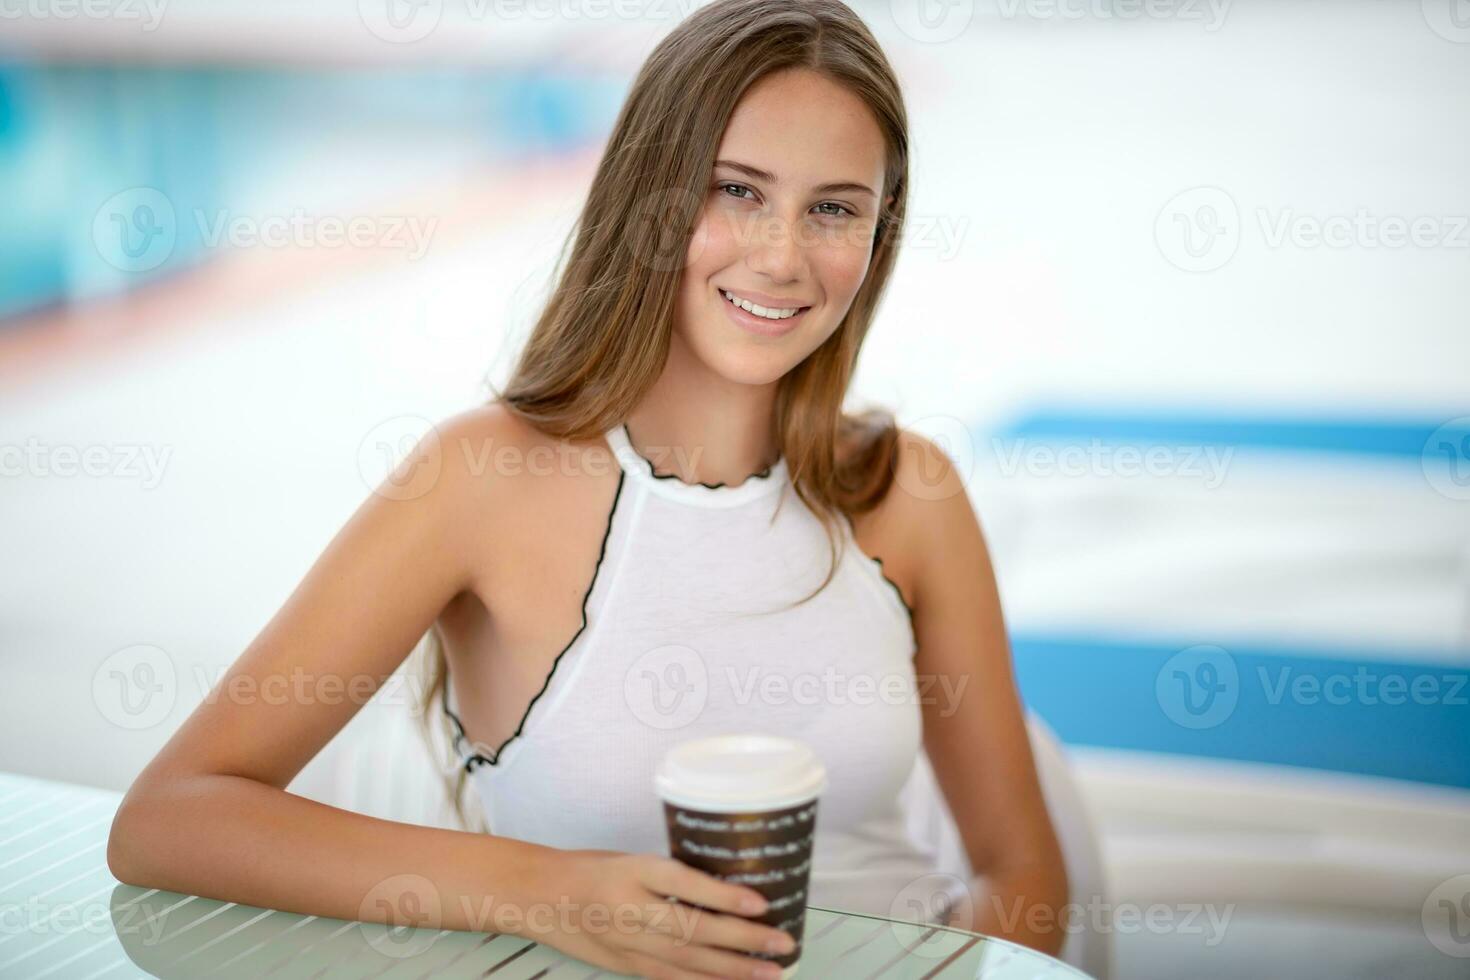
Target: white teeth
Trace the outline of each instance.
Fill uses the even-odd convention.
[[[785,319],[796,314],[800,308],[778,309],[769,309],[740,298],[722,289],[722,293],[729,301],[747,311],[759,316],[770,319]]]

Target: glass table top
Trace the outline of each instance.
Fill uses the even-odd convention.
[[[494,976],[495,980],[610,980],[619,976],[520,937],[493,933],[399,927],[284,912],[122,884],[107,869],[105,851],[110,824],[122,794],[0,772],[0,977],[88,980],[150,976],[166,978],[345,977],[393,980]],[[1075,980],[1086,975],[1038,952],[967,931],[809,906],[798,978],[909,980]]]

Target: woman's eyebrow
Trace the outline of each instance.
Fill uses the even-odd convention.
[[[742,173],[752,179],[773,184],[781,183],[773,174],[755,167],[735,161],[717,160],[714,166],[728,168]],[[832,193],[850,191],[866,194],[874,198],[878,197],[876,192],[865,184],[849,181],[822,184],[812,188],[815,193]]]

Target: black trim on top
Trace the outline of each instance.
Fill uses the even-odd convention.
[[[896,582],[890,578],[884,569],[881,558],[868,555],[856,541],[855,524],[850,514],[843,512],[843,516],[847,519],[849,527],[853,529],[853,537],[852,544],[863,557],[875,565],[880,575],[893,590],[896,596],[907,613],[912,627],[914,613]]]
[[[453,745],[457,753],[466,739],[466,734],[460,719],[449,707],[449,686],[451,678],[450,673],[447,669],[444,683],[441,693],[443,709],[455,728],[455,733],[453,739]],[[467,771],[472,770],[477,763],[488,764],[493,761],[481,753],[477,752],[463,760],[463,766]]]
[[[881,558],[872,556],[868,556],[870,560],[876,564],[880,573],[885,581],[893,588],[895,594],[908,614],[911,622],[914,614],[897,583],[889,577],[883,567]]]
[[[627,428],[626,423],[621,423],[621,428],[630,448],[636,456],[646,464],[650,475],[656,479],[667,480],[673,480],[685,486],[702,486],[713,490],[730,486],[723,482],[713,484],[702,481],[692,483],[683,480],[674,474],[659,474],[655,472],[653,462],[637,451],[633,444]],[[775,464],[773,463],[760,472],[751,474],[739,483],[734,485],[733,489],[743,485],[750,480],[762,480],[770,477]]]
[[[594,571],[582,601],[582,623],[554,660],[542,686],[530,700],[514,732],[488,757],[478,752],[464,760],[464,769],[471,770],[478,764],[496,765],[508,745],[521,735],[533,706],[546,691],[561,659],[587,626],[587,604],[597,581],[607,552],[607,545],[624,484],[625,475],[620,469],[618,484],[609,513],[600,551]],[[457,752],[465,737],[465,733],[459,718],[448,708],[448,672],[446,671],[443,700],[445,710],[456,728],[455,747]]]

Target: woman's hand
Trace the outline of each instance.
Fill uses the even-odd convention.
[[[786,933],[745,917],[763,914],[767,901],[752,888],[731,884],[668,857],[603,850],[567,850],[552,860],[547,882],[538,889],[557,907],[552,926],[544,926],[544,917],[528,916],[524,936],[604,969],[659,980],[714,980],[720,978],[779,978],[779,965],[752,957],[748,953],[780,954],[792,951],[794,940]]]

